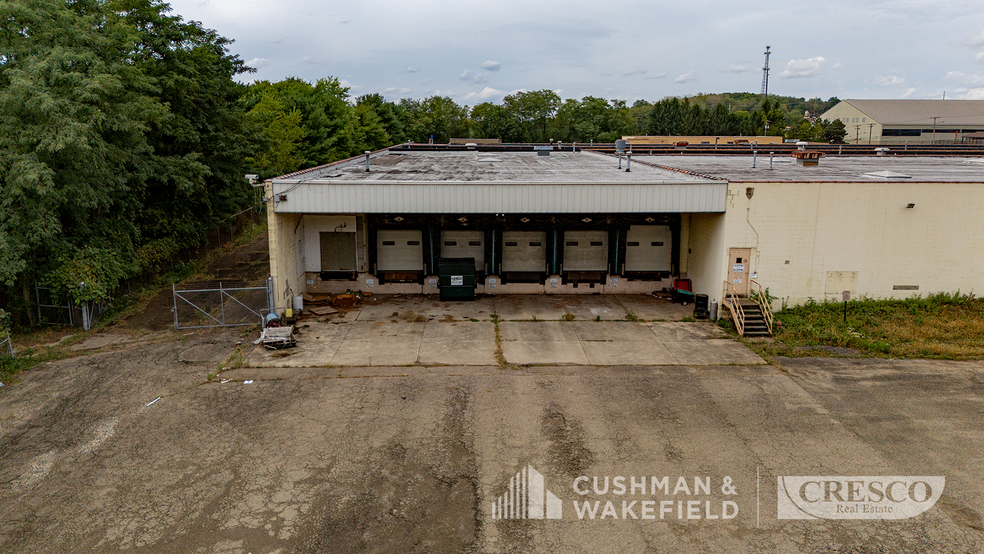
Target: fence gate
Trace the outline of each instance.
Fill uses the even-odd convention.
[[[176,329],[186,329],[216,327],[243,326],[262,324],[262,313],[269,311],[272,294],[272,284],[269,278],[265,286],[250,287],[241,282],[231,281],[214,281],[186,283],[172,286],[174,307],[172,308]]]

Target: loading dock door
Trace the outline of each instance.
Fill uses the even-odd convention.
[[[563,268],[564,272],[597,271],[608,271],[608,231],[564,231],[564,264]]]
[[[355,233],[343,232],[320,232],[321,250],[321,270],[326,272],[337,271],[356,271],[356,260]]]
[[[382,271],[423,271],[422,231],[418,230],[378,230],[377,235],[377,270]]]
[[[662,225],[631,225],[627,235],[625,262],[625,272],[647,272],[670,271],[671,267],[672,247],[672,236],[670,226]]]
[[[441,247],[440,252],[442,258],[475,258],[476,271],[485,272],[484,262],[485,242],[483,231],[443,230],[441,234]]]
[[[504,231],[503,236],[502,261],[502,273],[519,272],[546,272],[546,232],[532,231]]]

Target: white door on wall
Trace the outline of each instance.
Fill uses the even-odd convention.
[[[442,230],[441,235],[441,242],[440,257],[445,258],[475,258],[476,271],[484,271],[484,247],[484,231],[466,230]]]
[[[608,271],[608,231],[564,231],[563,269],[565,272],[576,271]]]
[[[748,294],[749,286],[749,279],[751,274],[750,263],[750,248],[730,248],[729,253],[728,273],[729,293],[732,289],[739,295],[744,296]]]
[[[546,233],[541,231],[505,231],[503,235],[502,258],[502,272],[546,272]]]
[[[664,225],[631,225],[626,237],[625,271],[632,272],[645,272],[670,271],[671,267],[672,237],[670,226]]]
[[[421,230],[378,230],[377,235],[377,267],[379,271],[423,271],[422,236]]]

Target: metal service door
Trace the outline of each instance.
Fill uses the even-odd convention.
[[[378,230],[377,235],[377,267],[379,271],[423,271],[422,232],[418,230]]]
[[[563,270],[567,272],[578,271],[608,271],[608,231],[565,231],[564,236]]]
[[[750,248],[729,248],[728,275],[728,281],[734,288],[738,295],[747,295],[749,288],[749,277],[751,273],[750,266]]]
[[[503,235],[502,272],[544,272],[546,268],[546,232],[534,231],[505,231]]]
[[[441,235],[441,258],[475,258],[476,271],[485,271],[484,263],[485,243],[483,231],[463,230],[442,230]]]
[[[625,271],[632,272],[646,272],[669,271],[671,267],[672,237],[670,226],[662,225],[631,225],[627,235],[625,262]]]
[[[356,271],[356,263],[355,233],[343,232],[320,232],[321,250],[321,271]]]

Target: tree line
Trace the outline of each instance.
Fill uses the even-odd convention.
[[[254,71],[229,50],[232,41],[174,14],[163,0],[0,0],[0,305],[17,307],[23,321],[30,313],[36,282],[79,303],[104,299],[126,279],[157,274],[179,251],[203,244],[216,223],[256,201],[244,174],[255,173],[263,179],[407,141],[444,143],[454,137],[497,138],[505,142],[609,142],[628,134],[762,134],[767,120],[770,133],[788,133],[830,140],[827,132],[796,113],[796,99],[757,100],[734,95],[633,103],[590,96],[563,100],[551,90],[523,91],[470,107],[445,96],[389,101],[379,94],[355,96],[335,78],[327,77],[311,83],[298,78],[240,84],[236,78]]]

